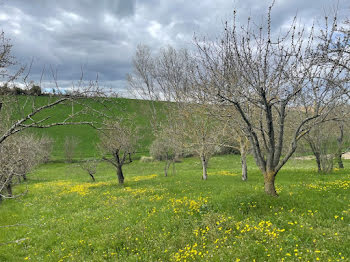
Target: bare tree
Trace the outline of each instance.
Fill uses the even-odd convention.
[[[344,134],[347,131],[349,131],[347,127],[348,127],[348,121],[338,121],[336,126],[337,128],[336,148],[335,157],[336,162],[337,160],[338,168],[343,170],[344,166],[342,159],[342,155],[345,153],[344,150],[345,142],[349,142],[348,141],[349,136]]]
[[[75,137],[69,136],[67,137],[65,137],[64,146],[64,151],[66,162],[69,163],[73,162],[73,157],[74,159],[76,149],[79,144],[79,140]]]
[[[176,119],[178,126],[175,136],[178,140],[182,142],[182,146],[199,157],[201,161],[203,171],[202,174],[202,179],[207,180],[208,176],[207,169],[210,158],[214,153],[217,146],[221,144],[222,139],[225,129],[217,119],[213,118],[211,112],[211,105],[195,104],[180,104],[176,112]]]
[[[312,152],[315,157],[318,172],[321,173],[321,172],[326,173],[333,171],[333,165],[334,153],[334,148],[332,148],[333,144],[331,140],[335,137],[333,133],[334,129],[330,127],[328,122],[323,124],[318,126],[309,132],[304,138],[307,142]],[[330,123],[331,125],[335,123]]]
[[[12,190],[13,185],[16,184],[16,177],[18,182],[17,183],[21,182],[21,178],[27,181],[27,174],[34,168],[42,162],[42,148],[40,143],[41,139],[36,138],[32,135],[24,134],[17,134],[19,135],[12,136],[3,143],[1,144],[0,151],[0,198],[11,198],[15,197]],[[3,193],[6,189],[7,194]]]
[[[114,120],[110,121],[105,121],[103,128],[100,129],[100,142],[99,146],[104,155],[102,158],[112,164],[116,169],[119,184],[124,184],[124,175],[122,169],[123,165],[132,162],[131,158],[131,154],[135,152],[138,136],[137,130],[129,123],[126,123],[126,121],[118,120],[120,121]]]
[[[43,164],[44,163],[48,163],[50,159],[53,147],[53,139],[47,136],[42,136],[40,139],[40,145],[41,149],[40,152]]]
[[[92,158],[93,159],[87,159],[82,162],[79,163],[79,165],[82,169],[88,173],[91,178],[93,182],[95,182],[95,178],[94,175],[96,174],[98,162],[96,159]]]
[[[325,40],[315,37],[314,26],[308,34],[303,28],[298,29],[295,18],[288,31],[283,34],[277,35],[271,30],[271,22],[272,6],[270,6],[265,22],[257,26],[249,17],[247,24],[243,26],[237,25],[235,12],[232,26],[226,23],[222,37],[217,42],[213,43],[197,39],[196,43],[201,56],[203,66],[212,80],[213,87],[204,91],[216,98],[217,103],[234,105],[239,114],[251,144],[256,162],[264,177],[265,192],[269,195],[276,196],[275,183],[275,176],[296,150],[298,141],[310,131],[312,127],[326,120],[334,106],[330,106],[325,109],[317,110],[311,106],[310,115],[305,116],[297,122],[293,119],[300,109],[298,104],[301,94],[311,93],[316,89],[323,90],[324,94],[319,97],[329,104],[335,103],[348,90],[347,86],[340,87],[331,83],[339,82],[342,77],[341,70],[338,66],[330,66],[320,63],[319,59],[320,53],[317,48],[317,41],[330,41],[334,26],[326,33]],[[290,140],[286,141],[285,135],[287,122],[293,122],[292,129],[287,131],[292,133]],[[247,111],[247,103],[254,113],[250,115]]]
[[[17,90],[30,89],[35,85],[42,88],[42,80],[47,74],[47,70],[43,69],[42,75],[39,84],[29,80],[31,68],[31,64],[27,67],[21,67],[13,74],[8,70],[9,66],[15,65],[16,63],[11,53],[12,46],[9,40],[5,38],[4,33],[0,33],[0,76],[2,81],[0,103],[0,153],[1,157],[0,176],[0,194],[4,197],[3,192],[6,188],[10,192],[14,177],[21,177],[25,178],[25,174],[32,168],[32,161],[27,161],[25,157],[24,151],[33,152],[35,150],[25,150],[23,146],[28,149],[31,145],[29,141],[23,140],[24,144],[20,147],[18,141],[14,144],[17,146],[11,146],[17,134],[31,128],[48,128],[56,126],[71,125],[85,125],[94,126],[95,123],[89,120],[85,122],[86,116],[90,120],[92,115],[105,116],[104,110],[110,112],[111,104],[99,86],[97,80],[85,82],[83,72],[79,81],[71,86],[69,94],[65,89],[60,88],[58,81],[57,72],[51,68],[48,73],[51,74],[52,81],[55,85],[55,92],[44,96],[38,96],[38,92],[34,95],[27,95],[19,96],[12,92],[7,92],[11,86]],[[51,149],[51,143],[47,140],[42,143],[39,155],[44,159],[48,160]],[[63,114],[61,110],[55,110],[62,106],[69,107],[71,110]],[[102,105],[98,111],[94,106],[97,102]],[[93,97],[95,103],[91,103],[91,99],[85,99]],[[19,84],[23,88],[18,88]],[[11,191],[8,195],[12,195]]]
[[[250,144],[247,133],[244,128],[244,124],[242,122],[238,113],[234,107],[230,105],[226,106],[220,106],[213,107],[212,114],[216,117],[220,119],[221,124],[224,129],[224,135],[221,144],[226,147],[239,151],[241,159],[241,164],[242,180],[247,182],[248,177],[247,160],[247,156],[249,152]]]
[[[165,125],[173,125],[172,131],[174,137],[181,141],[184,148],[193,152],[200,157],[203,169],[202,179],[207,180],[207,168],[209,159],[217,145],[220,132],[220,128],[215,118],[211,117],[210,110],[210,106],[207,105],[208,101],[208,97],[201,92],[199,86],[208,85],[207,79],[203,78],[198,70],[196,61],[186,49],[176,50],[170,46],[160,50],[157,54],[153,55],[148,47],[144,46],[139,46],[134,58],[134,73],[128,77],[129,84],[133,90],[140,97],[154,101],[167,101],[162,108],[167,117],[167,124],[164,124],[164,120],[153,117],[156,123],[154,130],[155,133],[159,132],[159,128]],[[158,109],[152,102],[152,111],[155,117]]]
[[[175,170],[175,163],[181,154],[182,150],[180,143],[177,140],[173,133],[173,130],[170,128],[164,128],[156,138],[153,142],[150,147],[150,154],[153,158],[161,161],[165,161],[164,174],[167,178],[169,168],[172,163],[173,165],[173,170]]]

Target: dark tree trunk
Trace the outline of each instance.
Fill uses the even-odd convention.
[[[344,167],[344,165],[342,159],[342,153],[338,153],[336,157],[338,165],[338,168],[343,169]]]
[[[264,183],[265,193],[271,196],[278,196],[278,195],[275,188],[275,178],[276,172],[272,171],[264,173]]]
[[[342,159],[342,151],[344,139],[344,129],[342,121],[339,126],[339,129],[340,133],[338,138],[337,139],[337,150],[336,157],[335,155],[338,165],[338,167],[341,169],[345,168],[344,167]]]
[[[321,173],[322,171],[321,161],[321,157],[319,153],[314,153],[317,165],[318,173]]]
[[[93,174],[89,173],[90,176],[93,182],[95,182],[95,179]]]
[[[115,160],[116,162],[115,166],[117,170],[117,175],[119,184],[124,184],[124,176],[122,170],[122,166],[126,157],[126,156],[125,152],[122,159],[121,160],[119,154],[119,150],[117,150],[114,154]]]
[[[117,167],[117,172],[118,180],[119,184],[124,184],[124,176],[122,171],[122,167],[123,166],[119,165]]]
[[[202,178],[203,180],[207,180],[207,169],[208,161],[203,155],[201,158],[203,171]]]
[[[6,188],[7,188],[8,196],[8,197],[12,197],[13,196],[12,187],[11,183],[9,183]]]

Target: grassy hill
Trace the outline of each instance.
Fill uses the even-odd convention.
[[[54,144],[52,156],[52,160],[62,160],[64,157],[64,141],[66,137],[73,137],[77,139],[79,143],[75,154],[77,158],[85,158],[99,155],[96,145],[99,141],[97,131],[93,128],[87,125],[69,125],[67,126],[59,126],[46,129],[32,129],[28,132],[32,132],[38,135],[46,135],[50,137],[54,140]],[[114,111],[112,113],[121,117],[126,116],[130,117],[135,125],[139,127],[140,129],[141,140],[137,151],[141,154],[145,154],[153,138],[152,132],[149,120],[149,101],[121,98],[110,99],[108,106],[108,110]],[[65,105],[57,105],[54,109],[48,110],[38,116],[42,117],[52,116],[48,122],[48,123],[61,120],[71,112],[71,104]],[[80,117],[76,121],[81,120],[98,122],[102,120],[102,117],[95,114],[88,114]],[[90,98],[90,106],[98,110],[102,110],[101,105]],[[43,104],[47,101],[47,97],[38,97],[37,99],[38,105]],[[75,110],[80,110],[78,106]],[[24,97],[20,98],[24,101]],[[161,106],[160,102],[157,106]]]

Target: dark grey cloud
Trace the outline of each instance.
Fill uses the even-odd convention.
[[[40,77],[43,67],[47,69],[51,67],[57,69],[59,78],[65,86],[80,78],[82,67],[86,78],[94,79],[98,73],[101,84],[119,89],[123,89],[125,85],[125,74],[131,71],[131,59],[137,45],[141,43],[146,44],[155,49],[170,44],[176,47],[193,47],[193,33],[213,38],[220,35],[224,21],[231,19],[234,7],[238,10],[239,21],[245,21],[249,16],[258,21],[262,20],[266,15],[267,8],[271,1],[263,0],[176,0],[172,1],[158,0],[64,0],[57,1],[49,0],[3,0],[0,4],[0,27],[11,40],[14,46],[13,50],[15,56],[20,63],[29,63],[33,57],[32,78],[37,81]],[[350,3],[346,0],[276,0],[275,6],[273,10],[273,22],[272,26],[275,31],[283,30],[297,12],[301,24],[310,25],[314,20],[322,17],[338,4],[341,17],[349,14]]]

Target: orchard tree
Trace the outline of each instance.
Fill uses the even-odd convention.
[[[79,163],[79,165],[82,169],[88,173],[91,178],[93,182],[95,182],[95,178],[94,175],[96,174],[98,162],[96,159],[92,158],[91,159],[87,159],[82,162]]]
[[[244,128],[243,129],[244,124],[241,120],[236,109],[232,105],[224,106],[218,105],[220,106],[213,107],[216,109],[211,112],[214,116],[220,119],[221,125],[224,129],[224,134],[221,142],[222,146],[233,149],[239,151],[241,160],[241,172],[243,181],[247,181],[248,177],[247,158],[249,151],[250,147],[250,143],[246,132]]]
[[[321,58],[323,54],[318,47],[327,41],[332,42],[332,34],[336,28],[335,23],[325,30],[320,29],[320,34],[315,34],[316,30],[313,26],[309,32],[303,28],[298,29],[296,16],[287,31],[279,35],[272,31],[271,26],[272,5],[270,6],[264,23],[256,24],[249,18],[246,26],[237,24],[235,11],[232,25],[226,23],[222,37],[217,42],[210,42],[196,39],[197,46],[200,54],[203,67],[212,81],[212,88],[202,90],[216,99],[216,103],[224,105],[233,105],[239,114],[251,144],[256,163],[263,174],[265,191],[268,195],[277,196],[275,185],[275,177],[296,150],[298,141],[310,131],[312,127],[326,121],[329,114],[335,107],[331,106],[324,110],[315,110],[311,104],[310,113],[297,121],[295,116],[301,109],[299,103],[302,95],[311,93],[316,89],[323,90],[324,94],[320,98],[330,104],[334,103],[348,91],[348,83],[341,86],[333,84],[345,81],[340,67],[334,63],[330,69],[328,64],[322,63]],[[285,131],[291,132],[290,140],[286,141]],[[246,104],[253,110],[254,114],[249,114]],[[286,122],[293,123],[289,130]],[[318,37],[324,33],[324,40]]]
[[[18,134],[12,136],[3,143],[1,144],[0,151],[0,200],[3,198],[13,198],[19,195],[14,195],[12,189],[14,184],[21,182],[21,178],[27,181],[27,174],[31,171],[43,161],[45,153],[41,144],[42,139],[37,138],[32,135],[24,134]],[[7,194],[4,192],[7,191]]]
[[[75,152],[79,144],[79,140],[75,137],[71,136],[66,136],[64,142],[64,152],[65,158],[67,163],[72,163],[73,161],[74,155],[75,157]]]
[[[208,103],[207,96],[200,92],[200,86],[208,85],[207,79],[201,77],[197,68],[196,61],[186,49],[176,50],[170,46],[160,50],[157,54],[153,55],[147,46],[139,46],[133,59],[134,71],[128,78],[130,87],[140,97],[154,101],[167,101],[162,107],[163,111],[166,116],[166,121],[153,117],[156,123],[154,126],[155,133],[159,132],[159,127],[166,125],[164,122],[171,123],[176,127],[172,130],[174,136],[180,141],[185,150],[189,150],[200,157],[203,171],[202,176],[203,181],[207,179],[207,170],[208,162],[216,147],[221,133],[219,123],[211,116],[210,111],[211,106],[206,103]],[[157,108],[152,104],[152,111],[155,117],[157,114]]]
[[[181,141],[183,148],[193,153],[199,157],[202,165],[202,180],[208,180],[207,168],[211,157],[215,152],[215,148],[221,144],[225,127],[221,125],[222,123],[213,117],[211,113],[211,106],[203,104],[194,104],[179,104],[178,108],[176,112],[176,117],[174,121],[177,121],[179,127],[175,136],[178,141]]]
[[[18,140],[14,148],[11,145],[15,139],[10,139],[28,129],[37,128],[48,128],[56,126],[73,125],[82,125],[95,126],[96,123],[84,119],[92,119],[91,114],[97,117],[105,116],[105,110],[109,110],[110,106],[104,106],[110,100],[101,90],[97,81],[93,81],[85,82],[83,78],[83,72],[80,80],[72,86],[69,94],[63,89],[59,85],[57,74],[53,69],[50,73],[56,90],[54,95],[50,94],[46,96],[38,96],[38,88],[36,88],[36,94],[29,95],[17,96],[12,92],[8,92],[12,87],[20,93],[25,93],[24,90],[28,90],[35,85],[39,86],[44,88],[42,82],[34,84],[34,82],[29,80],[31,65],[28,67],[21,67],[13,74],[9,71],[9,67],[16,65],[15,58],[11,55],[12,45],[3,32],[0,35],[0,76],[2,84],[0,88],[0,152],[1,158],[0,173],[0,195],[7,188],[9,192],[14,178],[22,174],[24,178],[27,170],[31,168],[31,161],[27,162],[25,158],[18,158],[23,151],[22,147],[17,146]],[[51,146],[49,140],[46,139],[41,147],[42,155],[46,161],[49,159],[49,154]],[[97,110],[92,107],[92,98],[95,102],[103,105],[103,110]],[[56,110],[63,106],[71,109],[62,114],[62,110]],[[23,142],[29,147],[32,145],[24,139]],[[12,153],[19,148],[22,152]],[[48,73],[43,70],[42,77]],[[18,166],[20,162],[26,164]],[[24,88],[18,88],[19,85]]]
[[[135,152],[138,138],[138,133],[136,129],[129,123],[125,121],[121,120],[109,120],[104,123],[102,129],[101,127],[99,132],[100,136],[100,142],[99,147],[103,154],[103,159],[113,165],[116,169],[119,184],[124,184],[124,175],[122,169],[123,165],[132,162],[130,155]]]
[[[163,129],[160,133],[156,135],[156,139],[152,143],[150,147],[150,154],[155,160],[165,161],[164,174],[167,178],[169,168],[172,163],[173,165],[173,170],[175,170],[175,163],[177,159],[181,156],[182,152],[182,148],[181,144],[176,138],[174,133],[174,129],[168,127]]]

